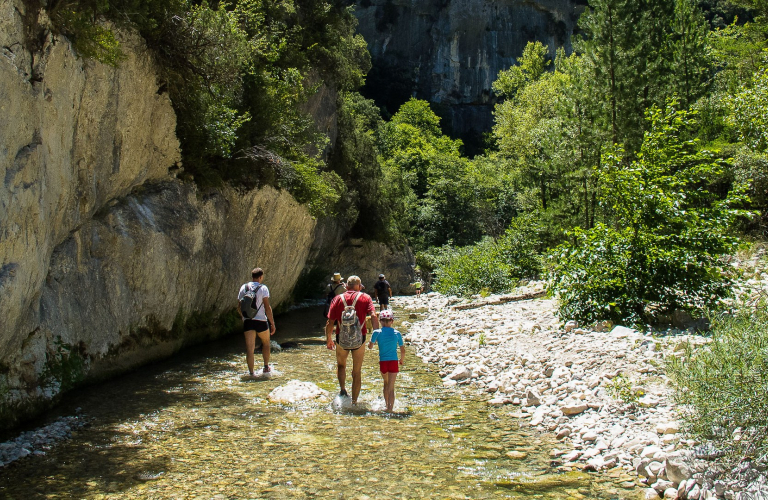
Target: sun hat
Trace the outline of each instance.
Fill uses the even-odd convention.
[[[339,282],[343,280],[340,273],[336,272],[333,276],[332,281],[337,282]]]
[[[389,309],[383,309],[379,314],[379,319],[384,320],[392,320],[394,319],[393,312]]]
[[[381,279],[385,278],[385,275],[383,274],[379,274],[379,279]]]

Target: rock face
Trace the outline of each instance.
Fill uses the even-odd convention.
[[[286,302],[309,259],[330,260],[311,253],[314,247],[331,247],[321,241],[341,234],[331,221],[319,232],[317,221],[288,194],[269,188],[248,192],[225,188],[200,193],[196,186],[175,180],[181,154],[175,132],[176,118],[168,96],[159,89],[154,65],[140,37],[118,32],[126,58],[117,68],[76,58],[67,40],[50,35],[33,47],[27,41],[30,14],[23,0],[0,0],[0,277],[0,427],[9,427],[49,407],[67,390],[82,383],[111,376],[170,354],[190,343],[226,333],[214,320],[234,309],[237,290],[256,265],[264,268],[274,307]],[[335,120],[320,96],[313,106],[319,126],[333,134]],[[41,10],[38,21],[44,26],[47,21]]]
[[[537,40],[547,45],[553,58],[557,47],[571,48],[571,37],[585,0],[357,0],[356,15],[359,21],[358,29],[368,43],[374,68],[368,80],[370,93],[395,108],[412,95],[432,102],[440,114],[447,117],[453,133],[462,136],[472,136],[489,130],[492,123],[493,100],[491,94],[491,85],[500,70],[509,68],[522,53],[527,42]]]
[[[340,272],[345,279],[350,275],[359,275],[368,293],[373,293],[373,286],[378,279],[379,274],[384,274],[392,289],[394,295],[410,294],[414,292],[410,285],[414,279],[414,258],[408,248],[399,248],[378,242],[367,241],[359,239],[346,239],[339,242],[334,254],[325,259],[318,259],[330,264],[331,272]]]

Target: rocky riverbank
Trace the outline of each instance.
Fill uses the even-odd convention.
[[[561,323],[555,315],[556,301],[544,297],[544,283],[532,283],[510,294],[464,300],[432,293],[416,297],[397,297],[395,307],[404,309],[412,320],[425,315],[423,320],[405,325],[409,331],[405,340],[415,346],[420,357],[439,366],[446,387],[470,383],[488,399],[488,404],[508,409],[509,416],[557,437],[562,445],[552,451],[553,459],[561,468],[636,474],[638,484],[645,486],[645,498],[712,499],[716,498],[745,499],[768,498],[768,488],[765,475],[751,469],[742,471],[740,482],[715,480],[706,448],[682,435],[678,414],[672,399],[671,387],[664,372],[665,358],[680,355],[686,342],[701,346],[708,340],[690,330],[674,329],[652,335],[621,326],[604,324],[582,329],[575,322]],[[754,279],[741,285],[742,292],[763,288],[763,281]]]

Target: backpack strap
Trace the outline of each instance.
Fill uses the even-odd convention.
[[[250,282],[256,284],[256,286],[251,288],[254,293],[254,297],[253,302],[256,302],[257,297],[256,294],[261,287],[264,286],[260,283],[256,282]],[[256,312],[254,316],[258,314],[259,310],[262,306],[263,304],[263,300],[262,303],[256,308]]]
[[[351,306],[355,306],[357,301],[362,294],[362,292],[357,292],[357,294]],[[348,304],[346,299],[345,298],[343,299],[346,306],[350,306],[350,304]]]

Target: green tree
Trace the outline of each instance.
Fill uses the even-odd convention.
[[[754,12],[759,16],[766,16],[768,13],[768,0],[728,0],[731,4],[748,9]]]
[[[516,60],[517,65],[511,67],[507,70],[501,70],[492,85],[494,92],[501,97],[513,97],[518,90],[533,82],[537,81],[544,73],[551,62],[547,59],[548,47],[543,45],[541,42],[528,42],[521,57]]]
[[[675,0],[674,7],[674,15],[670,39],[671,61],[674,68],[672,75],[672,90],[680,96],[681,104],[686,108],[690,107],[703,93],[709,80],[710,69],[711,65],[708,57],[707,40],[708,28],[703,13],[699,7],[697,0]]]
[[[724,163],[707,151],[699,149],[698,141],[689,137],[692,119],[687,111],[676,110],[676,101],[670,101],[664,110],[654,107],[647,113],[650,127],[637,158],[628,165],[621,149],[606,153],[602,166],[600,200],[611,214],[610,225],[599,224],[589,230],[575,229],[572,242],[561,244],[553,255],[552,291],[560,294],[560,316],[590,322],[604,319],[635,322],[651,321],[654,313],[666,313],[679,308],[692,309],[711,305],[728,291],[728,283],[718,261],[720,256],[734,249],[737,240],[730,231],[735,218],[744,214],[733,207],[744,202],[743,187],[733,188],[724,196],[720,194],[725,182]]]
[[[411,244],[420,249],[445,243],[450,240],[463,244],[470,244],[480,237],[483,229],[479,223],[478,204],[474,186],[469,184],[470,162],[461,155],[462,142],[443,135],[439,127],[440,120],[425,101],[412,99],[403,105],[390,121],[381,126],[378,133],[379,151],[385,178],[385,198],[390,201],[398,232],[407,236]]]
[[[518,65],[500,73],[499,78],[494,84],[494,90],[511,97],[496,105],[494,112],[495,122],[493,130],[500,153],[511,160],[518,175],[520,187],[524,189],[534,189],[543,209],[546,210],[551,196],[550,185],[556,168],[552,156],[552,130],[558,128],[555,123],[558,118],[556,111],[558,98],[563,88],[563,75],[559,72],[543,72],[550,62],[545,60],[547,48],[538,42],[527,44],[522,57],[517,61]]]
[[[579,27],[584,30],[584,37],[576,40],[573,47],[590,62],[588,67],[592,69],[592,77],[598,89],[600,98],[605,99],[607,103],[605,120],[613,143],[634,143],[639,129],[635,119],[640,103],[647,65],[648,54],[643,52],[648,49],[642,41],[643,28],[647,26],[642,15],[643,3],[630,0],[593,0],[579,20]]]
[[[338,138],[329,163],[332,169],[339,174],[346,188],[343,198],[345,208],[339,211],[339,217],[349,225],[354,236],[372,239],[384,240],[400,237],[393,227],[391,208],[394,204],[387,196],[388,191],[384,185],[384,177],[377,149],[375,132],[383,123],[379,110],[372,100],[368,100],[355,92],[342,92],[339,97],[338,112]]]
[[[749,147],[758,152],[764,152],[768,146],[768,70],[762,68],[748,81],[743,84],[738,92],[725,98],[725,104],[728,111],[725,122],[734,127],[738,132],[740,140],[745,142]]]
[[[546,239],[556,244],[563,230],[579,224],[589,228],[594,222],[596,209],[594,167],[599,162],[601,145],[606,140],[599,123],[599,116],[603,110],[602,101],[595,98],[596,89],[587,58],[573,54],[566,58],[564,51],[559,49],[553,72],[544,72],[546,47],[530,43],[516,66],[510,69],[509,73],[518,68],[538,68],[535,72],[526,71],[526,78],[516,78],[519,83],[512,91],[504,91],[510,97],[496,105],[494,133],[498,146],[500,160],[506,163],[519,210],[526,212],[536,211],[545,229]],[[511,89],[511,84],[503,83],[495,87]],[[509,82],[516,79],[505,77]]]

